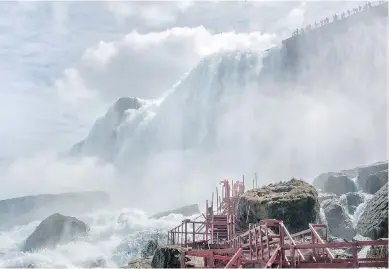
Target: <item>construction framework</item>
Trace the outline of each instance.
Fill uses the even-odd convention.
[[[355,241],[351,242],[328,242],[328,231],[325,224],[310,224],[306,230],[293,234],[289,233],[282,220],[270,219],[265,219],[250,225],[247,231],[240,232],[236,230],[235,225],[236,210],[239,197],[245,192],[244,178],[243,181],[230,182],[226,180],[221,181],[222,187],[221,197],[218,193],[218,188],[216,188],[216,207],[214,208],[213,192],[211,202],[206,201],[206,212],[200,216],[203,221],[186,219],[178,226],[168,231],[168,245],[179,245],[185,249],[181,253],[181,268],[186,267],[185,262],[187,256],[204,258],[204,266],[211,268],[236,268],[249,267],[256,268],[261,267],[266,268],[275,267],[298,268],[347,268],[370,267],[383,267],[388,268],[388,258],[358,258],[358,248],[366,246],[388,246],[388,240]],[[346,248],[351,250],[352,258],[336,258],[331,250],[339,248]]]

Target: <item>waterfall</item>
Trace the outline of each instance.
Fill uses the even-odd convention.
[[[360,217],[364,211],[368,202],[373,196],[373,195],[365,193],[364,194],[361,190],[359,193],[363,196],[363,202],[357,206],[357,207],[352,217],[352,221],[354,229],[357,225],[358,221],[359,221]]]
[[[320,207],[320,211],[319,214],[321,223],[326,225],[328,228],[328,224],[325,213],[323,209],[323,208]]]

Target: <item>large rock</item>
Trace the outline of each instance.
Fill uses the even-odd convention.
[[[368,201],[364,211],[361,216],[358,222],[357,226],[357,230],[360,235],[366,236],[373,239],[386,238],[388,237],[388,184],[385,184],[374,196],[373,198]]]
[[[369,176],[377,173],[381,171],[388,170],[388,162],[381,162],[377,163],[358,168],[358,174],[357,181],[361,189],[367,192],[366,185],[367,180]]]
[[[313,185],[318,189],[319,189],[323,190],[324,188],[325,183],[330,176],[336,176],[345,175],[350,178],[353,178],[357,176],[357,168],[352,168],[354,169],[346,169],[339,172],[331,172],[323,173],[316,177],[313,181]]]
[[[153,215],[149,218],[157,219],[162,217],[167,216],[171,214],[181,214],[184,216],[191,216],[195,214],[199,214],[200,212],[199,208],[197,204],[193,204],[191,205],[190,205],[178,208],[173,210],[161,212]]]
[[[329,199],[325,201],[321,204],[324,211],[328,225],[329,233],[333,236],[343,238],[350,240],[356,235],[355,229],[353,227],[352,222],[350,218],[347,214],[345,210],[338,199]]]
[[[332,175],[325,181],[323,190],[329,193],[333,193],[337,195],[340,195],[351,192],[355,192],[358,190],[357,189],[354,182],[345,175]]]
[[[156,249],[151,263],[152,268],[180,268],[180,253],[185,250],[182,247],[178,246],[167,245],[165,246],[161,246]]]
[[[291,181],[273,184],[257,189],[249,190],[240,197],[238,201],[236,221],[237,219],[237,228],[242,230],[248,228],[249,223],[256,223],[263,219],[276,219],[283,220],[290,233],[292,233],[306,229],[310,223],[314,223],[318,221],[320,209],[317,192],[313,186],[301,180],[292,179]]]
[[[48,217],[40,223],[33,233],[27,238],[23,251],[31,251],[38,250],[44,248],[53,248],[57,245],[62,243],[66,243],[75,240],[80,236],[84,236],[88,233],[89,229],[87,225],[83,222],[73,217],[65,216],[57,213]]]
[[[360,193],[356,192],[346,193],[346,198],[347,202],[348,210],[350,214],[354,214],[356,209],[360,204],[364,202],[364,198]]]
[[[384,185],[388,183],[388,170],[383,170],[369,176],[366,181],[365,184],[364,188],[367,193],[374,194]]]

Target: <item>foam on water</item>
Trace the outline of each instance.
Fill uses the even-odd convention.
[[[158,219],[148,219],[148,215],[144,211],[133,209],[124,209],[113,211],[101,211],[83,215],[78,218],[88,224],[90,228],[88,237],[66,244],[61,245],[53,249],[46,249],[31,253],[24,253],[19,250],[23,245],[25,240],[34,230],[40,222],[36,221],[26,225],[15,227],[8,231],[0,233],[0,267],[26,267],[31,264],[37,267],[43,268],[52,267],[56,268],[60,267],[64,268],[87,267],[93,262],[100,260],[106,261],[104,267],[117,267],[125,265],[132,259],[138,256],[148,240],[157,238],[161,240],[166,240],[166,231],[181,222],[183,216],[174,214]]]

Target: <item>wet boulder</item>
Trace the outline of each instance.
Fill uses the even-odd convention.
[[[325,201],[321,205],[324,211],[328,225],[329,232],[332,236],[336,237],[343,238],[350,240],[356,235],[356,231],[353,227],[352,222],[346,211],[338,199],[330,199]]]
[[[366,180],[364,188],[366,192],[370,194],[374,194],[384,185],[388,183],[388,170],[383,170],[369,176]]]
[[[39,224],[35,230],[27,239],[24,246],[23,251],[33,251],[45,248],[54,248],[56,245],[73,241],[82,236],[86,236],[89,230],[87,225],[83,222],[73,217],[62,215],[57,213],[48,217]]]
[[[355,192],[358,190],[357,189],[354,182],[345,175],[331,175],[324,183],[323,191],[330,193],[333,193],[337,195],[340,195],[351,192]]]
[[[347,193],[346,195],[348,210],[350,214],[354,214],[357,207],[362,203],[363,203],[364,199],[364,198],[360,193],[356,192],[350,192],[352,193]]]
[[[274,219],[283,220],[290,233],[292,233],[307,229],[309,224],[318,222],[320,208],[318,198],[318,194],[316,190],[312,185],[301,180],[292,179],[290,181],[273,184],[256,189],[249,190],[239,198],[237,208],[236,223],[238,230],[243,230],[247,229],[250,223],[256,223],[263,219]]]
[[[388,170],[388,162],[378,162],[380,163],[371,164],[363,167],[359,167],[358,170],[358,174],[357,181],[360,187],[363,191],[367,192],[366,185],[367,180],[369,176],[377,173],[381,171]]]
[[[349,178],[355,178],[357,175],[357,168],[352,168],[354,169],[346,169],[342,170],[339,172],[331,172],[323,173],[318,176],[313,180],[313,184],[317,189],[324,190],[324,186],[326,181],[327,181],[330,176],[338,176],[345,175]]]
[[[170,245],[166,245],[164,246],[160,246],[155,250],[153,258],[151,262],[151,267],[154,268],[179,268],[181,267],[180,260],[180,256],[182,251],[184,251],[183,247]]]
[[[368,202],[359,220],[357,225],[357,229],[358,233],[362,235],[370,238],[374,240],[381,238],[388,238],[388,184],[385,184]]]

